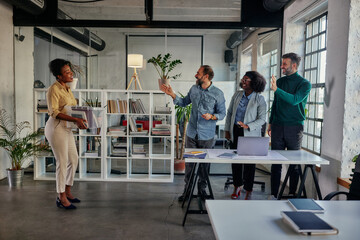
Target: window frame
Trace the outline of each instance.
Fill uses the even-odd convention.
[[[328,13],[326,12],[312,19],[305,23],[305,28],[304,65],[303,69],[305,78],[310,81],[312,85],[312,89],[309,95],[307,104],[306,105],[306,117],[304,125],[302,148],[317,155],[321,155],[322,132],[323,124],[324,100],[325,74],[322,76],[324,81],[321,81],[321,72],[325,73],[326,67],[327,37]],[[322,36],[324,36],[324,44],[321,44]],[[319,141],[319,146],[316,145],[316,141]],[[320,59],[325,55],[325,60]],[[324,21],[325,26],[320,25]],[[314,24],[317,28],[314,32]],[[317,129],[320,125],[320,129],[318,132]],[[321,64],[323,60],[326,64]],[[312,44],[315,43],[315,48]],[[312,65],[316,62],[314,66]]]

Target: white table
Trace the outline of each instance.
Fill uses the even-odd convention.
[[[317,215],[339,230],[338,235],[305,236],[297,233],[290,228],[287,224],[283,222],[280,211],[293,211],[287,201],[265,200],[240,201],[224,200],[206,200],[206,207],[216,239],[220,240],[237,239],[255,240],[264,239],[289,240],[296,239],[304,240],[309,238],[318,240],[327,239],[350,240],[360,239],[360,233],[359,221],[360,217],[360,201],[315,201],[325,209],[325,213]]]
[[[183,227],[185,224],[187,214],[195,213],[196,214],[201,214],[208,213],[202,209],[201,203],[199,203],[200,210],[189,210],[192,198],[198,196],[193,194],[198,176],[199,163],[237,163],[260,164],[289,164],[290,166],[286,174],[285,178],[278,195],[278,199],[281,199],[292,169],[297,165],[306,165],[302,174],[301,173],[300,186],[296,197],[301,197],[302,192],[306,198],[305,183],[308,169],[311,170],[319,200],[323,198],[322,197],[315,171],[315,165],[329,165],[329,161],[322,158],[314,154],[301,150],[278,150],[268,151],[270,152],[268,156],[240,156],[235,159],[215,157],[226,152],[232,152],[235,150],[221,149],[196,149],[186,148],[184,152],[199,151],[204,151],[208,153],[204,159],[190,158],[185,159],[185,163],[194,163],[196,164],[192,171],[188,186],[186,190],[186,195],[190,196],[183,221]],[[213,193],[209,179],[207,177],[208,186],[210,194],[208,198],[214,199]],[[185,198],[182,205],[183,207],[185,203]],[[270,154],[271,152],[275,152],[275,154]]]

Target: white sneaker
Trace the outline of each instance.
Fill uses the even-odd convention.
[[[277,200],[277,198],[273,195],[269,195],[268,200]]]

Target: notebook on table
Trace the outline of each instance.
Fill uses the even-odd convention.
[[[268,155],[269,145],[269,137],[238,137],[237,152],[238,155],[247,156],[266,156]]]
[[[297,211],[304,211],[318,213],[323,213],[324,211],[325,210],[312,199],[296,198],[293,199],[288,199],[289,202],[292,207]]]
[[[280,212],[284,221],[293,228],[296,232],[301,233],[307,235],[311,235],[332,234],[337,234],[339,230],[335,228],[330,225],[325,221],[312,212],[305,212],[289,211]]]
[[[185,152],[183,156],[183,158],[192,158],[205,159],[205,158],[207,154],[206,152],[202,151],[192,151],[188,152]]]

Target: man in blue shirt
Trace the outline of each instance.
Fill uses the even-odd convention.
[[[202,65],[195,76],[196,80],[196,84],[192,86],[187,95],[183,98],[181,98],[175,94],[170,86],[162,85],[161,90],[174,99],[174,104],[184,107],[191,103],[192,103],[192,108],[190,118],[187,129],[185,143],[186,148],[212,148],[214,144],[215,129],[217,120],[223,120],[226,114],[225,101],[223,92],[212,84],[212,80],[214,76],[214,73],[211,67],[207,65]],[[210,164],[204,163],[199,165],[199,171],[198,192],[203,198],[207,195],[205,189],[207,185],[206,178],[209,172]],[[185,191],[189,182],[191,171],[195,164],[193,163],[186,163],[185,168],[185,186],[183,194],[178,199],[179,201],[183,201],[185,197]]]

